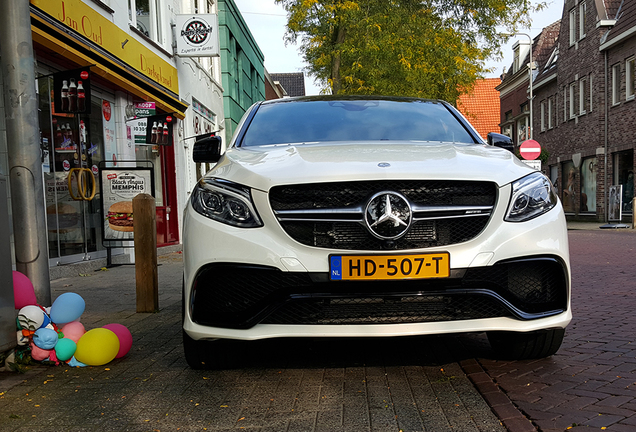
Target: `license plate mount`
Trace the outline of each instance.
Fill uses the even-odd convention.
[[[417,279],[446,278],[450,276],[450,255],[447,251],[438,253],[390,255],[329,255],[330,280],[394,280]]]

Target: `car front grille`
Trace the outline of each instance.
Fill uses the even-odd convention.
[[[539,318],[563,311],[567,308],[567,278],[564,265],[556,258],[538,257],[499,263],[488,267],[453,270],[450,278],[436,279],[381,281],[330,281],[325,273],[284,272],[270,267],[212,264],[202,269],[196,277],[191,303],[193,322],[204,325],[229,328],[249,328],[259,323],[280,324],[371,324],[446,321],[509,316],[524,320]]]
[[[467,241],[476,237],[487,225],[497,197],[497,186],[490,182],[464,181],[369,181],[277,186],[269,191],[270,203],[281,226],[290,237],[302,244],[314,247],[347,250],[400,250],[451,245]],[[381,239],[371,234],[363,219],[367,203],[375,194],[388,191],[400,193],[409,201],[413,214],[413,222],[405,235],[396,239]]]

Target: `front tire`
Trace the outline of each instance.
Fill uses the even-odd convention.
[[[498,356],[505,359],[515,360],[534,359],[542,358],[550,356],[556,353],[561,346],[565,333],[565,329],[551,329],[525,333],[519,332],[507,332],[503,331],[487,332],[487,336],[490,343],[491,347]]]

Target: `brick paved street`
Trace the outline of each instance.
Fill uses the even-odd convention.
[[[601,430],[621,432],[636,432],[636,312],[636,231],[624,230],[569,231],[573,281],[573,320],[566,333],[564,344],[559,352],[551,358],[535,361],[511,362],[497,361],[483,358],[479,360],[485,370],[509,397],[533,422],[542,432],[571,431],[586,431]],[[485,355],[488,349],[483,347]]]
[[[635,269],[630,263],[636,258],[636,232],[629,230],[570,230],[573,276],[573,322],[568,328],[563,348],[550,359],[513,362],[495,360],[484,335],[389,339],[268,341],[251,346],[240,365],[229,371],[192,371],[186,366],[181,347],[180,320],[181,256],[175,253],[159,258],[160,312],[156,314],[135,314],[135,283],[133,266],[116,267],[106,272],[85,271],[52,281],[53,298],[67,291],[80,293],[88,304],[81,321],[90,329],[112,322],[126,324],[134,335],[133,350],[125,357],[101,367],[78,368],[38,366],[25,375],[0,373],[0,431],[223,431],[240,430],[263,431],[471,431],[551,432],[572,431],[636,431],[636,315],[633,311],[636,300]]]
[[[458,345],[456,337],[338,340],[295,340],[258,342],[245,351],[244,359],[235,369],[224,371],[193,371],[186,365],[181,342],[181,254],[173,254],[159,258],[160,312],[155,314],[135,314],[135,272],[132,266],[116,267],[106,271],[88,271],[52,281],[53,299],[67,291],[79,293],[87,302],[81,321],[89,330],[115,321],[126,325],[133,333],[134,347],[127,356],[100,367],[72,368],[65,366],[39,366],[25,375],[0,372],[0,431],[235,431],[288,432],[327,431],[405,431],[504,432],[504,428],[456,362]]]

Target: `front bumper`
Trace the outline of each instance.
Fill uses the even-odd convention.
[[[385,282],[333,281],[328,280],[328,256],[336,251],[305,246],[291,240],[272,216],[262,214],[265,226],[257,229],[241,229],[219,224],[191,211],[186,211],[184,221],[185,331],[194,339],[232,338],[237,339],[256,339],[273,337],[350,336],[389,336],[506,330],[523,332],[551,328],[563,328],[571,321],[569,255],[565,219],[559,207],[536,219],[519,224],[502,222],[506,205],[497,205],[489,225],[474,240],[446,247],[418,250],[413,253],[445,251],[451,255],[451,278],[435,280],[410,280]],[[267,208],[266,196],[254,195],[258,208]],[[499,196],[509,196],[504,190]]]

